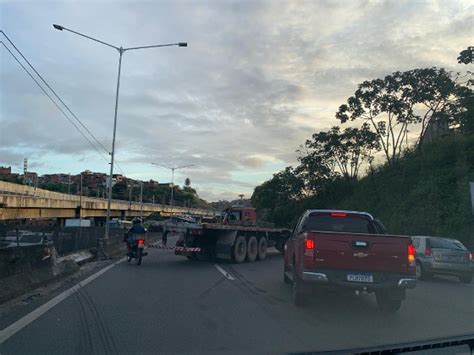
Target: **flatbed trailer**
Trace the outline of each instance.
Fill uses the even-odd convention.
[[[291,232],[287,229],[261,227],[252,225],[239,225],[215,223],[204,223],[188,227],[185,232],[176,243],[175,254],[185,256],[192,260],[205,259],[213,259],[217,258],[221,259],[230,260],[236,263],[241,263],[245,261],[252,262],[256,260],[265,260],[268,248],[274,246],[281,252],[283,252],[284,245]]]

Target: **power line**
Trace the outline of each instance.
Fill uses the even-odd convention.
[[[23,54],[15,45],[2,29],[0,31],[13,47],[20,55],[41,80],[49,89],[58,100],[63,104],[66,109],[75,119],[86,131],[99,146],[108,154],[110,154],[108,150],[94,135],[87,127],[74,113],[69,107],[59,96],[55,91],[46,81],[42,76],[34,67]],[[35,82],[55,105],[88,142],[101,156],[108,164],[110,162],[103,155],[96,147],[84,134],[64,112],[44,89],[31,74],[22,64],[18,59],[9,49],[4,43],[0,41],[3,45],[10,53],[21,66],[25,71]],[[116,159],[117,166],[121,173],[125,175],[125,171],[121,168]]]
[[[28,60],[23,54],[15,45],[5,33],[2,29],[0,31],[4,36],[21,56],[25,61],[41,80],[49,89],[53,94],[64,106],[67,110],[89,134],[95,142],[101,146],[105,151],[107,153],[109,153],[108,149],[101,143],[85,125],[72,111],[69,107],[58,95],[55,91],[46,81],[41,75]]]
[[[2,40],[0,42],[4,47],[12,56],[22,68],[38,86],[43,92],[60,111],[65,117],[83,137],[97,152],[107,163],[109,162],[103,154],[80,129],[76,124],[66,113],[50,95],[41,85],[28,70],[15,55],[5,44]]]

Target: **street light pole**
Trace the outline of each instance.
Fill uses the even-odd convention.
[[[114,120],[113,130],[112,147],[110,154],[111,158],[110,163],[110,171],[108,191],[107,213],[106,218],[106,225],[105,236],[98,239],[98,255],[100,258],[103,254],[103,239],[108,239],[110,230],[109,226],[110,222],[111,202],[112,194],[112,182],[114,167],[115,147],[116,133],[118,109],[120,82],[121,72],[122,56],[125,51],[134,50],[154,48],[173,46],[183,47],[187,47],[187,42],[182,42],[166,44],[132,47],[127,48],[119,47],[70,29],[54,23],[53,26],[56,30],[62,31],[64,30],[94,41],[117,50],[119,54],[119,61],[117,82],[115,103]]]
[[[173,210],[174,200],[174,172],[176,168],[171,168],[172,172],[171,189],[171,200],[170,198],[171,214]]]
[[[106,216],[105,239],[108,239],[110,230],[110,215],[111,207],[112,187],[112,183],[114,167],[115,146],[116,134],[117,119],[118,109],[119,96],[120,84],[121,70],[122,58],[124,50],[121,46],[119,49],[119,61],[117,81],[116,92],[115,106],[114,115],[113,134],[112,143],[112,149],[110,155],[111,156],[109,180],[108,193],[107,212]],[[99,247],[98,249],[103,252],[103,242],[102,238],[98,238]]]
[[[172,171],[171,188],[171,196],[170,200],[171,214],[173,209],[174,203],[174,176],[175,170],[189,167],[193,167],[196,165],[192,164],[182,166],[170,167],[163,165],[155,163],[151,163],[154,165],[162,167],[168,169]]]

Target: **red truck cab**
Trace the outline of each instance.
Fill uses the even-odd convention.
[[[387,312],[395,312],[400,308],[406,289],[414,288],[416,284],[415,269],[415,249],[408,236],[386,235],[382,224],[366,212],[335,210],[308,210],[300,218],[285,246],[284,271],[284,281],[293,284],[293,300],[296,305],[302,305],[309,296],[313,287],[329,287],[374,292],[380,309]]]

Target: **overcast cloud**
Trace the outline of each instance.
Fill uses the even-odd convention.
[[[188,48],[171,47],[124,53],[117,135],[117,159],[126,175],[135,178],[168,181],[171,173],[150,164],[156,162],[166,165],[196,164],[195,168],[180,171],[176,178],[180,185],[188,175],[202,197],[211,200],[223,198],[234,199],[239,192],[250,196],[254,187],[296,160],[295,149],[313,133],[336,124],[334,113],[361,81],[380,77],[394,71],[433,66],[456,70],[466,69],[456,63],[457,54],[473,42],[474,6],[472,1],[297,1],[156,1],[144,2],[106,1],[0,1],[1,27],[105,146],[111,147],[111,139],[118,54],[112,49],[68,33],[54,30],[51,24],[56,23],[123,47],[183,41],[190,43]],[[107,171],[108,165],[48,100],[2,46],[0,60],[0,165],[11,165],[19,172],[23,157],[28,157],[31,167],[40,174],[56,172]]]

